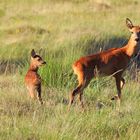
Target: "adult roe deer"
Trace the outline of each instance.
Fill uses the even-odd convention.
[[[41,96],[41,78],[39,74],[38,73],[38,68],[43,65],[47,63],[40,57],[40,56],[35,53],[34,48],[31,52],[31,59],[30,66],[25,77],[25,83],[29,92],[30,97],[33,98],[37,98],[42,105],[43,103]]]
[[[116,99],[120,105],[121,94],[121,90],[125,83],[125,81],[122,75],[124,71],[127,67],[130,61],[131,57],[134,53],[138,51],[138,47],[140,38],[140,26],[134,26],[130,19],[126,18],[126,24],[132,34],[131,35],[129,40],[127,44],[121,48],[114,48],[95,54],[83,57],[82,57],[73,64],[73,68],[74,72],[77,76],[78,80],[78,86],[70,93],[69,102],[69,110],[74,100],[75,95],[79,94],[78,95],[78,97],[81,105],[83,108],[82,95],[84,90],[88,85],[93,77],[95,77],[97,72],[95,71],[98,71],[98,75],[108,76],[112,74],[116,81],[117,92],[117,96],[115,96],[111,100]]]

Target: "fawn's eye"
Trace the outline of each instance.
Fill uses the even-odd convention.
[[[41,58],[36,59],[39,61],[41,61]]]

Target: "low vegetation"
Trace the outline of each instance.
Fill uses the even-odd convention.
[[[13,140],[17,139],[30,140],[49,139],[56,140],[61,139],[72,140],[82,139],[86,140],[93,139],[106,140],[115,139],[125,139],[138,140],[140,137],[140,110],[140,99],[139,72],[132,61],[125,74],[126,84],[122,92],[123,94],[123,98],[120,111],[116,111],[115,102],[112,102],[110,99],[116,92],[114,80],[112,77],[99,78],[93,79],[90,85],[85,91],[84,100],[86,111],[82,112],[78,104],[75,103],[70,112],[67,112],[68,96],[69,92],[73,89],[76,84],[76,79],[71,68],[72,63],[81,56],[90,54],[110,48],[115,47],[120,47],[126,43],[130,35],[125,24],[126,17],[129,17],[134,23],[139,24],[139,12],[140,2],[137,0],[127,0],[63,0],[10,0],[1,0],[0,3],[0,59],[0,117],[0,139],[8,139]],[[24,77],[29,65],[30,56],[30,52],[33,48],[39,52],[43,58],[47,61],[47,65],[41,68],[39,72],[43,80],[43,98],[45,102],[44,106],[40,106],[37,101],[32,101],[27,95],[27,91],[24,85]]]

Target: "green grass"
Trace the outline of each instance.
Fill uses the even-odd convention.
[[[139,104],[140,100],[139,93],[140,88],[138,83],[134,81],[127,83],[123,91],[123,100],[120,111],[116,111],[115,103],[110,101],[111,96],[115,93],[114,86],[113,82],[110,83],[110,86],[103,86],[99,83],[100,90],[96,86],[90,87],[85,91],[84,100],[86,111],[82,112],[78,105],[76,104],[72,107],[70,112],[67,112],[67,102],[69,90],[56,88],[43,87],[43,99],[46,103],[42,106],[40,106],[37,101],[32,101],[27,95],[26,90],[22,83],[23,83],[22,78],[17,75],[14,76],[6,76],[3,80],[3,76],[0,77],[1,88],[0,92],[1,96],[0,101],[0,126],[1,124],[0,133],[0,139],[64,139],[126,139],[139,139],[140,125],[140,121],[139,117],[140,113],[139,108]],[[102,102],[105,105],[100,109],[97,108],[97,103]]]
[[[34,140],[44,139],[61,140],[78,140],[76,139],[91,140],[95,139],[104,140],[111,140],[122,139],[139,140],[140,138],[140,117],[139,104],[140,100],[139,91],[139,81],[136,81],[134,77],[135,73],[133,68],[125,73],[126,85],[123,90],[123,98],[120,111],[116,111],[115,102],[110,101],[110,99],[116,92],[114,80],[110,77],[94,79],[84,93],[84,100],[86,111],[82,112],[78,104],[76,102],[69,113],[67,112],[68,96],[70,92],[76,85],[76,78],[74,75],[71,67],[73,62],[82,56],[98,52],[99,50],[103,50],[114,47],[120,47],[125,44],[129,38],[130,34],[125,24],[126,17],[129,17],[135,24],[139,24],[139,10],[140,4],[139,0],[131,1],[133,0],[46,0],[0,0],[0,50],[0,108],[0,139],[8,139],[13,140],[17,139]],[[30,52],[33,48],[47,61],[47,65],[41,68],[39,72],[43,80],[43,90],[42,94],[46,105],[40,106],[37,101],[33,101],[28,97],[26,89],[24,85],[24,77],[29,65],[30,57]],[[98,103],[102,103],[104,106],[100,109],[96,108]],[[139,74],[135,78],[139,78]]]

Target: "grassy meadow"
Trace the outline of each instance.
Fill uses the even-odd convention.
[[[71,67],[72,63],[81,56],[88,55],[103,50],[114,47],[120,47],[127,43],[130,33],[125,24],[126,17],[128,17],[136,24],[140,24],[139,12],[140,0],[56,0],[0,0],[0,96],[0,140],[140,140],[140,87],[139,72],[137,72],[133,63],[130,64],[130,68],[125,71],[124,76],[126,80],[126,84],[122,92],[122,102],[120,111],[116,110],[115,102],[110,100],[112,96],[116,94],[115,80],[111,77],[97,78],[92,80],[90,85],[85,91],[84,96],[85,112],[82,112],[77,102],[72,107],[70,112],[67,112],[68,96],[70,92],[76,85],[76,79]],[[29,66],[31,48],[34,49],[47,61],[47,65],[42,67],[39,71],[43,81],[42,96],[45,102],[44,106],[40,106],[37,101],[33,101],[28,97],[26,88],[24,84],[24,77]],[[98,104],[102,104],[102,108],[98,108]]]

